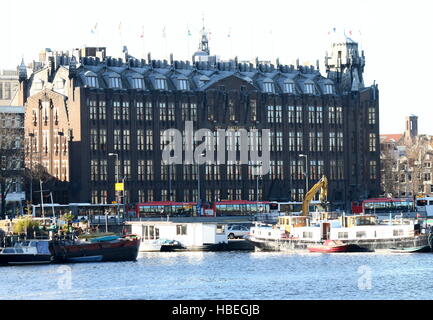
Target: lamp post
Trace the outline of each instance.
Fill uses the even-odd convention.
[[[305,159],[305,171],[306,187],[306,193],[308,192],[309,188],[309,180],[308,159],[308,155],[304,154],[300,154],[299,157],[304,157]]]
[[[116,153],[109,153],[108,156],[112,156],[116,157],[116,165],[115,163],[116,168],[115,172],[116,178],[115,176],[116,183],[120,183],[119,178],[119,167],[120,165],[118,159],[119,161],[119,155]],[[120,203],[119,191],[116,190],[116,188],[115,188],[115,192],[117,204],[117,219],[119,219],[120,213]]]

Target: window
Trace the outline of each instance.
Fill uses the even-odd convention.
[[[356,234],[356,238],[366,238],[367,236],[367,235],[365,231],[357,231]]]
[[[87,76],[86,78],[86,82],[89,87],[96,88],[98,87],[98,81],[96,76]]]
[[[140,129],[138,129],[137,132],[137,149],[141,151],[144,150],[144,140],[145,142],[144,134],[144,130]]]
[[[325,84],[324,89],[324,94],[333,94],[334,92],[334,88],[333,84]]]
[[[267,109],[267,113],[268,123],[273,123],[275,122],[274,117],[274,106],[268,106]]]
[[[307,94],[314,94],[315,90],[314,92],[314,84],[312,83],[305,83],[304,86],[304,93]]]
[[[156,89],[161,90],[167,90],[167,80],[164,78],[157,78],[156,77],[155,82]]]
[[[370,133],[369,136],[369,151],[371,152],[375,152],[376,150],[376,134],[374,133]]]
[[[118,101],[113,101],[113,119],[116,120],[120,120],[121,118],[120,102]]]
[[[273,93],[275,92],[274,83],[273,84],[272,80],[265,80],[264,85],[264,91],[267,93]]]
[[[291,123],[295,123],[295,107],[293,106],[289,106],[287,107],[288,115],[288,122]]]
[[[187,235],[187,225],[176,225],[176,235]]]
[[[275,106],[275,122],[277,123],[281,123],[282,121],[282,106]]]
[[[136,104],[137,116],[137,120],[144,120],[144,113],[143,102],[137,102]]]
[[[309,123],[314,124],[315,122],[315,108],[314,106],[310,106],[309,108],[308,106],[308,115]]]
[[[152,119],[152,102],[146,102],[145,113],[145,119],[149,121],[153,120]]]
[[[137,77],[132,79],[133,87],[135,89],[145,89],[144,79],[142,78]]]
[[[338,238],[341,239],[348,239],[348,232],[338,232]]]
[[[296,123],[302,123],[302,106],[297,106],[296,109]]]
[[[287,93],[291,93],[291,94],[295,93],[295,85],[294,83],[289,81],[285,81],[284,84],[284,92]]]
[[[251,121],[257,121],[257,101],[255,99],[251,99],[250,102],[251,117]]]
[[[189,90],[189,84],[187,79],[180,79],[179,78],[178,83],[179,90]]]
[[[120,88],[121,88],[121,81],[120,77],[116,76],[112,76],[110,77],[109,78],[109,84],[110,88],[115,88],[113,89]]]
[[[377,169],[377,165],[376,161],[370,161],[369,164],[370,171],[369,169],[370,180],[371,178],[372,180],[376,179],[377,175],[376,174]]]
[[[369,109],[368,107],[368,123],[371,124],[375,124],[376,122],[376,114],[375,109],[374,107],[370,107]]]

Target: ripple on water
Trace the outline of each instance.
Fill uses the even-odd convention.
[[[433,254],[379,254],[371,253],[327,254],[255,252],[182,252],[180,253],[148,253],[140,254],[137,262],[80,264],[64,266],[53,265],[43,266],[3,267],[0,274],[0,299],[175,299],[238,299],[242,300],[259,299],[433,299],[433,286],[429,280],[429,276],[433,268]]]

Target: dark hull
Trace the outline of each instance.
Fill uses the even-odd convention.
[[[116,242],[81,244],[54,244],[53,248],[55,260],[56,263],[75,262],[109,262],[130,261],[134,261],[137,259],[139,244],[139,240],[121,240]]]
[[[17,265],[28,265],[43,264],[47,264],[52,262],[52,257],[51,255],[39,254],[0,254],[0,266]]]
[[[350,245],[348,252],[371,252],[383,250],[388,250],[392,248],[408,248],[429,245],[427,235],[421,235],[419,236],[404,238],[380,239],[365,239],[345,241],[346,240],[339,240],[342,242]],[[321,245],[321,243],[313,241],[293,239],[285,239],[275,240],[247,237],[246,240],[255,246],[256,250],[263,251],[292,251],[303,250],[307,251],[308,247]]]

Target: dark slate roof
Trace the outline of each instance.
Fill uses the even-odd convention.
[[[110,88],[109,77],[121,77],[122,89],[134,89],[132,78],[143,78],[147,90],[156,89],[156,79],[161,78],[167,80],[167,90],[179,90],[179,80],[188,80],[188,90],[199,91],[205,90],[218,82],[231,76],[237,77],[249,83],[259,91],[265,92],[264,82],[273,82],[275,93],[284,93],[285,83],[295,83],[295,94],[302,94],[304,90],[304,84],[311,81],[314,85],[316,95],[324,94],[324,84],[333,84],[333,81],[321,75],[320,71],[313,67],[280,65],[276,67],[271,64],[258,64],[254,66],[250,63],[239,63],[235,60],[215,63],[199,61],[192,64],[187,61],[174,61],[170,62],[153,60],[148,62],[130,57],[127,62],[115,58],[107,57],[102,61],[97,58],[85,57],[71,67],[67,65],[61,66],[70,70],[71,74],[77,81],[77,86],[87,86],[86,76],[97,76],[98,88]],[[67,61],[72,59],[64,59]]]

